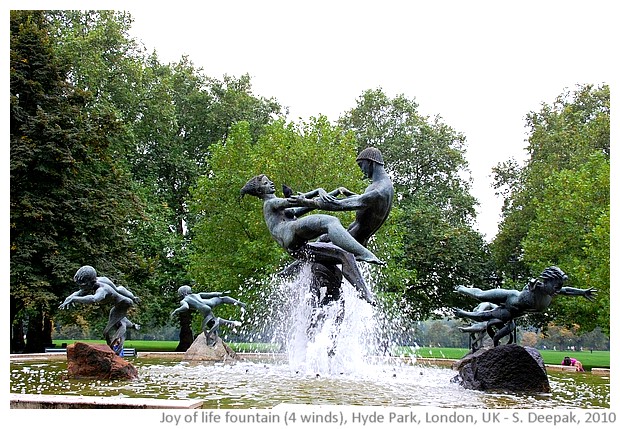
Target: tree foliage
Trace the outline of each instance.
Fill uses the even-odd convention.
[[[22,108],[28,103],[48,109],[50,115],[74,117],[62,124],[45,123],[59,134],[46,142],[47,147],[41,146],[41,155],[32,154],[24,139],[12,138],[12,171],[17,175],[18,163],[27,163],[27,157],[53,157],[67,145],[69,155],[64,154],[44,168],[52,175],[76,174],[82,182],[91,181],[94,189],[87,194],[69,186],[54,188],[57,194],[66,191],[68,208],[56,209],[56,216],[65,215],[66,223],[77,229],[94,229],[87,241],[92,242],[90,251],[61,252],[53,283],[62,278],[63,291],[49,297],[49,301],[61,301],[60,296],[70,292],[72,275],[81,264],[92,264],[101,273],[127,286],[143,298],[139,321],[145,329],[167,323],[167,310],[176,304],[176,290],[181,284],[190,282],[186,267],[186,251],[193,221],[187,215],[189,189],[198,177],[207,172],[211,144],[224,141],[231,125],[238,120],[247,120],[255,136],[281,109],[275,100],[254,96],[248,75],[237,78],[226,76],[222,80],[206,77],[184,56],[179,63],[166,65],[160,63],[156,54],[147,54],[127,35],[133,18],[126,12],[100,11],[44,11],[16,13],[12,18],[36,16],[39,33],[37,40],[25,33],[25,27],[12,22],[12,95],[12,110],[16,117],[23,114],[13,106]],[[48,306],[47,317],[68,323],[73,313],[56,314],[56,306]],[[32,99],[20,85],[20,78],[30,84],[35,81],[38,100]],[[106,224],[90,218],[91,213],[97,211],[112,218]],[[84,308],[88,323],[98,323],[102,316]],[[15,175],[12,199],[19,192],[27,192]],[[27,180],[44,192],[39,176],[30,175]],[[82,215],[81,226],[67,214],[74,209]],[[74,157],[71,169],[56,161],[70,156]],[[75,140],[86,147],[81,153],[72,153]],[[75,236],[70,232],[57,234],[70,242]],[[76,111],[64,112],[72,102]],[[20,126],[12,118],[12,132]],[[19,212],[12,205],[12,216],[20,216]],[[121,256],[114,255],[120,247],[124,249]],[[30,331],[34,334],[36,324],[32,322]],[[18,286],[12,282],[12,288],[17,294]],[[59,183],[49,181],[50,188]],[[35,77],[19,75],[28,72]],[[71,202],[81,197],[80,204]]]
[[[525,282],[531,276],[537,276],[548,265],[558,265],[569,275],[571,287],[598,289],[595,304],[572,297],[557,297],[548,314],[538,317],[537,323],[544,324],[553,319],[562,324],[577,323],[582,329],[589,330],[597,326],[609,333],[609,249],[610,179],[609,161],[610,149],[610,103],[608,86],[581,85],[573,91],[565,91],[551,104],[543,103],[539,112],[531,112],[527,116],[527,123],[530,130],[528,141],[528,158],[521,168],[513,161],[501,164],[495,168],[495,188],[502,189],[505,199],[499,232],[492,244],[493,257],[499,267],[506,273],[514,272],[516,281]]]
[[[241,290],[245,284],[267,278],[292,260],[272,239],[264,221],[261,202],[257,199],[249,198],[239,199],[240,190],[249,179],[258,174],[266,174],[279,186],[286,184],[296,191],[304,192],[321,187],[331,190],[341,186],[359,190],[364,184],[355,178],[360,176],[355,163],[356,151],[352,139],[335,126],[331,125],[324,116],[298,124],[278,120],[266,127],[262,135],[255,142],[248,122],[240,122],[233,126],[225,143],[214,145],[210,163],[210,172],[199,179],[192,193],[193,198],[191,208],[197,219],[191,244],[190,271],[198,283],[212,290],[232,290],[247,298],[251,292]],[[348,225],[345,219],[342,224]]]
[[[378,234],[377,241],[391,240],[392,264],[385,270],[397,275],[386,274],[381,286],[384,292],[402,296],[412,317],[420,321],[438,311],[447,311],[457,298],[452,289],[459,284],[478,284],[489,280],[489,268],[485,261],[486,251],[482,236],[472,228],[476,202],[469,192],[470,184],[466,179],[467,165],[465,158],[465,137],[444,123],[440,117],[431,118],[420,115],[416,102],[401,95],[391,99],[379,89],[364,92],[355,107],[340,119],[342,126],[354,133],[359,149],[373,145],[381,150],[386,163],[386,169],[392,177],[397,195],[394,212],[385,228],[389,235]]]
[[[74,87],[66,80],[70,67],[55,51],[49,23],[42,12],[14,11],[11,15],[11,284],[12,323],[26,311],[30,313],[28,350],[39,350],[50,341],[50,327],[46,322],[69,289],[70,279],[85,259],[110,272],[117,272],[128,260],[129,250],[125,227],[129,217],[138,209],[126,172],[113,161],[112,140],[121,133],[115,118],[102,112],[90,112],[86,107],[92,98],[92,93]]]

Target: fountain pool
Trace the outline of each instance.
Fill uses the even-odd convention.
[[[446,367],[417,363],[409,358],[368,364],[352,373],[332,374],[318,374],[293,368],[285,362],[286,357],[260,356],[247,356],[241,361],[228,364],[189,364],[178,359],[142,358],[138,357],[131,360],[138,370],[139,378],[132,381],[100,381],[67,379],[66,374],[66,360],[26,360],[12,359],[10,367],[10,392],[21,394],[47,394],[113,396],[166,399],[199,399],[204,401],[203,407],[209,409],[252,408],[272,408],[279,404],[388,406],[403,407],[428,406],[448,408],[479,408],[483,409],[526,408],[531,409],[580,408],[585,409],[608,408],[610,403],[610,377],[581,373],[549,373],[551,393],[534,395],[482,392],[465,389],[450,381],[457,373]]]

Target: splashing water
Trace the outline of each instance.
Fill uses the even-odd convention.
[[[378,354],[379,323],[376,309],[360,297],[356,289],[345,280],[342,281],[340,299],[321,306],[315,304],[323,299],[325,288],[320,291],[322,296],[317,298],[310,291],[312,276],[310,265],[306,264],[296,278],[278,282],[276,286],[281,310],[276,328],[276,336],[284,345],[291,370],[297,373],[308,374],[345,374],[362,372],[369,364],[369,358]]]

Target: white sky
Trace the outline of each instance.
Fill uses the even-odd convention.
[[[525,115],[540,108],[542,102],[551,102],[566,88],[572,89],[578,84],[611,82],[618,38],[611,1],[466,1],[446,0],[424,1],[354,1],[228,0],[165,3],[168,7],[142,2],[134,8],[129,1],[84,2],[37,2],[44,8],[101,8],[129,10],[135,20],[132,33],[150,51],[156,50],[163,62],[177,62],[184,53],[209,76],[220,78],[225,74],[236,76],[249,73],[255,95],[275,98],[290,109],[290,120],[323,114],[333,121],[356,104],[357,99],[365,90],[381,87],[390,98],[400,94],[417,101],[422,115],[440,115],[445,123],[466,136],[468,159],[473,180],[472,194],[479,200],[478,215],[479,230],[490,240],[496,234],[501,204],[491,186],[491,167],[511,157],[523,160],[526,141]],[[32,2],[22,1],[15,8],[28,8]]]

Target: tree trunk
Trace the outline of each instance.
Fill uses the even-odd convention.
[[[52,345],[51,336],[52,324],[50,319],[39,308],[35,313],[30,315],[28,322],[28,327],[26,337],[26,346],[24,351],[27,353],[42,353],[45,351],[45,347],[49,347]]]
[[[10,349],[10,353],[21,353],[24,351],[25,347],[24,335],[23,322],[20,320],[13,323],[12,327]]]
[[[192,317],[192,312],[184,312],[179,314],[180,323],[181,327],[179,335],[179,343],[176,349],[177,352],[183,352],[187,351],[192,344],[194,339],[193,334],[191,327]]]

